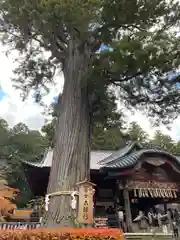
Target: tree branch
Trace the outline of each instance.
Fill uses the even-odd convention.
[[[142,75],[142,72],[138,72],[132,76],[125,77],[121,78],[120,76],[111,75],[113,74],[109,72],[108,74],[109,76],[109,83],[112,84],[119,86],[120,86],[120,83],[125,82],[141,75]]]
[[[66,45],[62,42],[57,40],[59,39],[56,39],[55,41],[55,38],[53,44],[56,44],[58,46],[58,50],[59,49],[63,52],[67,52],[67,45]]]
[[[46,44],[39,39],[38,36],[39,35],[34,34],[33,37],[33,39],[39,43],[39,45],[49,51],[51,51],[53,57],[54,57],[60,60],[61,61],[65,58],[65,54],[64,51],[59,52],[55,41],[54,42],[50,42],[52,43],[48,46],[48,44]],[[63,50],[62,48],[61,50]]]

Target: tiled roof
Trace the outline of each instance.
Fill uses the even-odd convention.
[[[159,154],[169,157],[175,161],[176,161],[176,163],[180,164],[180,156],[173,155],[159,148],[151,146],[143,146],[136,142],[131,143],[127,145],[119,150],[115,151],[92,151],[90,155],[90,168],[92,169],[109,168],[123,168],[130,167],[136,164],[140,157],[144,154],[151,154],[151,155],[156,153]],[[47,167],[51,167],[52,163],[52,159],[53,153],[52,149],[48,149],[50,150],[47,150],[42,161],[38,163],[34,163],[24,162],[26,164],[33,167],[42,168]]]
[[[99,160],[99,164],[101,165],[105,165],[115,160],[123,157],[131,152],[133,148],[137,145],[140,149],[140,145],[138,143],[134,142],[132,143],[131,141],[131,143],[125,146],[125,147],[113,152],[111,155],[106,158],[102,160]]]
[[[104,159],[105,159],[111,155],[112,155],[112,151],[92,151],[90,155],[90,168],[93,169],[98,169],[102,166],[98,162]],[[30,166],[39,168],[50,167],[51,167],[52,163],[53,152],[50,148],[49,150],[47,150],[41,162],[37,163],[24,162],[24,163],[29,165]]]
[[[180,164],[180,157],[178,157],[169,153],[168,152],[157,149],[144,149],[137,151],[130,153],[132,154],[125,155],[122,157],[118,157],[110,162],[109,162],[102,167],[107,168],[122,168],[131,167],[135,165],[139,159],[141,157],[145,154],[154,155],[156,153],[163,155],[167,157],[169,157],[175,161],[176,163]]]

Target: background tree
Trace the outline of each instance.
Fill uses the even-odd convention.
[[[60,67],[64,74],[65,82],[59,111],[60,113],[56,129],[56,142],[54,150],[53,162],[50,176],[48,192],[55,192],[59,190],[73,190],[76,183],[89,177],[89,159],[90,125],[94,107],[102,104],[101,98],[107,97],[110,85],[115,85],[119,87],[119,95],[123,103],[130,108],[141,108],[156,120],[159,115],[163,116],[162,121],[167,122],[170,113],[172,120],[179,112],[179,91],[173,83],[179,81],[178,77],[172,81],[167,80],[165,72],[179,67],[179,55],[177,51],[180,43],[178,37],[173,30],[179,23],[180,6],[178,2],[162,0],[143,1],[121,0],[116,1],[102,0],[77,1],[61,0],[30,1],[22,0],[5,0],[0,3],[1,19],[1,26],[0,31],[4,32],[2,39],[3,43],[9,43],[23,54],[20,60],[20,66],[14,71],[17,75],[16,83],[23,91],[25,97],[31,89],[36,89],[42,86],[47,90],[46,83],[51,82],[57,68]],[[51,199],[46,221],[49,226],[73,225],[72,217],[74,214],[69,204],[67,197],[62,196],[60,202],[57,196]],[[110,45],[112,50],[98,55],[97,51],[102,42]],[[49,52],[49,58],[42,58],[44,49]],[[38,92],[37,101],[41,98]],[[63,219],[59,224],[58,219]],[[172,26],[172,31],[168,30]]]
[[[125,121],[124,123],[124,115],[122,111],[117,109],[116,101],[116,97],[113,91],[108,91],[107,93],[101,92],[103,93],[100,97],[100,93],[98,94],[100,98],[96,103],[96,105],[94,102],[93,108],[91,114],[91,128],[90,132],[91,140],[90,138],[91,144],[91,148],[95,150],[104,150],[102,149],[109,150],[114,150],[119,148],[125,145],[125,134],[123,133]],[[101,89],[98,89],[98,91],[101,91]]]
[[[180,142],[179,140],[176,144],[175,142],[175,148],[174,152],[179,155],[180,155]]]
[[[162,149],[163,149],[169,152],[174,153],[176,152],[176,145],[175,143],[170,136],[162,133],[163,132],[157,131],[156,132],[151,142],[153,145],[158,146]]]
[[[131,122],[127,130],[127,133],[129,140],[133,141],[137,141],[138,142],[143,143],[147,142],[149,137],[147,133],[135,122]]]
[[[121,148],[126,145],[126,140],[124,134],[119,128],[115,128],[105,129],[99,126],[93,130],[93,132],[91,140],[91,149],[94,150],[116,150]]]
[[[46,138],[41,135],[38,131],[29,130],[25,124],[21,123],[17,124],[13,128],[9,128],[8,123],[4,119],[0,119],[0,159],[1,167],[0,165],[1,173],[3,171],[5,175],[4,177],[8,185],[16,188],[20,189],[20,193],[17,198],[17,205],[20,207],[24,206],[29,200],[32,196],[29,188],[27,184],[22,165],[22,161],[30,161],[28,162],[36,161],[40,161],[44,153],[45,148],[48,147],[48,142]]]
[[[41,130],[45,135],[49,143],[49,146],[54,147],[54,140],[55,134],[55,130],[57,119],[55,118],[53,118],[51,122],[51,120],[47,122],[46,123],[41,129]]]
[[[9,143],[14,149],[18,149],[20,154],[21,154],[22,159],[26,160],[35,161],[36,161],[41,158],[41,156],[44,150],[48,145],[48,140],[44,137],[42,135],[39,131],[33,130],[29,130],[27,126],[24,124],[20,123],[16,125],[10,130],[10,134]]]
[[[91,142],[91,149],[96,150],[113,150],[118,149],[124,146],[126,142],[126,135],[124,129],[125,125],[124,116],[121,110],[118,111],[115,101],[115,97],[113,93],[109,92],[104,99],[101,98],[101,102],[97,102],[101,105],[94,105],[94,109],[93,114],[91,118],[91,129],[90,133],[91,137],[90,136]],[[58,107],[59,101],[51,105],[49,109],[49,114],[54,118],[49,121],[43,126],[41,130],[49,141],[49,145],[53,147],[54,143],[55,126],[56,126],[58,115]]]
[[[8,126],[7,122],[3,119],[0,118],[0,154],[2,153],[2,149],[6,144],[8,140],[9,133],[8,130]]]
[[[92,124],[94,125],[92,129],[91,136],[91,149],[94,150],[113,150],[118,149],[124,146],[126,142],[126,135],[118,125],[113,127],[113,123],[111,127],[110,128],[110,123],[108,123],[108,128],[104,127],[106,126],[100,122],[98,123]],[[57,119],[55,117],[53,120],[48,122],[43,126],[41,130],[45,135],[49,142],[49,146],[53,147],[54,145],[54,140],[55,128]],[[120,123],[122,124],[123,119]]]

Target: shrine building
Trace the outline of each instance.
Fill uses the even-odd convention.
[[[139,210],[146,212],[151,208],[156,206],[160,206],[165,209],[169,208],[170,205],[178,208],[180,201],[180,156],[174,155],[156,147],[144,146],[135,142],[127,144],[123,149],[115,151],[92,151],[90,156],[91,182],[96,183],[95,202],[95,217],[105,217],[108,206],[121,206],[124,210],[126,219],[126,223],[129,229],[132,228],[133,220],[138,214]],[[28,182],[33,193],[37,196],[44,196],[46,192],[50,170],[52,162],[52,150],[48,150],[44,156],[43,160],[39,163],[32,163],[24,162],[24,167]]]

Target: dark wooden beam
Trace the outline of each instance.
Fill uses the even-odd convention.
[[[130,204],[129,191],[127,187],[126,180],[124,183],[123,193],[124,201],[125,215],[127,230],[129,232],[133,232],[132,221],[131,207]]]

